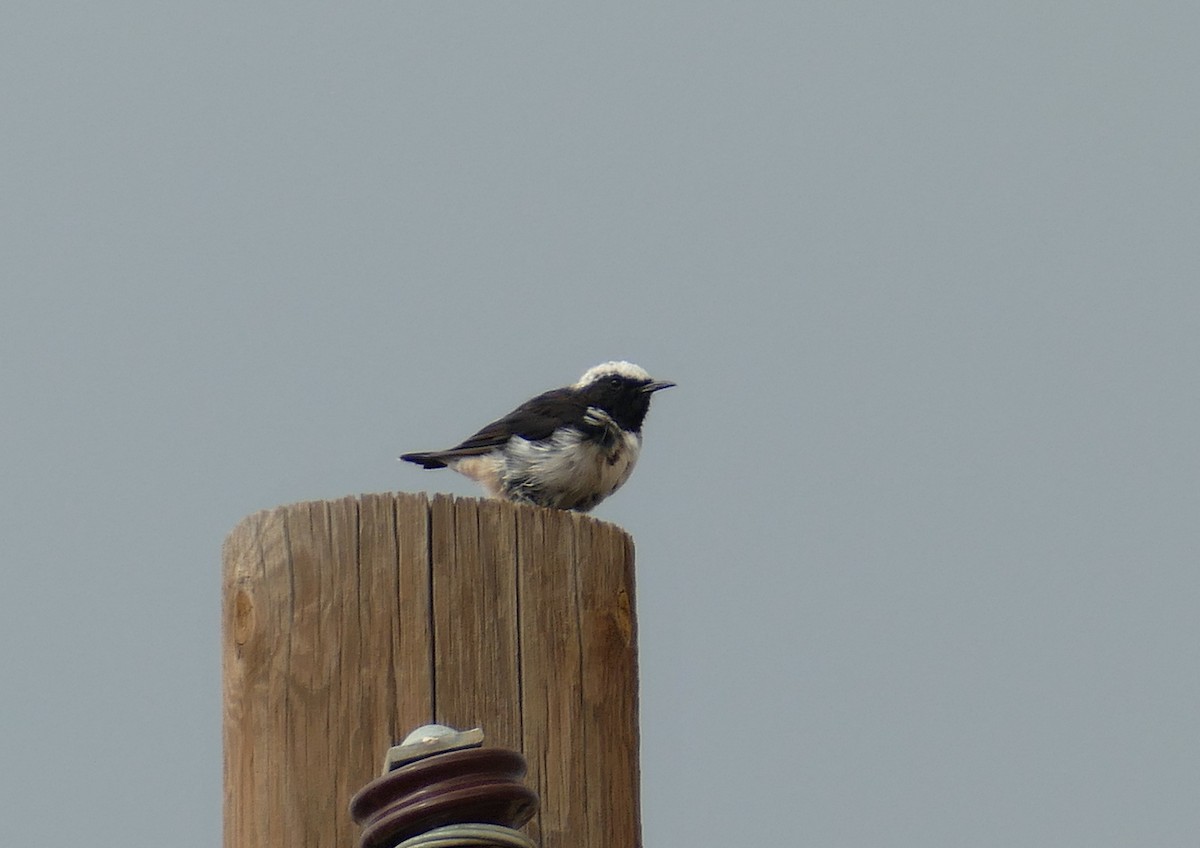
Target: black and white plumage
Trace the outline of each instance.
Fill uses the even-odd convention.
[[[645,370],[629,362],[613,361],[590,368],[574,385],[541,393],[449,450],[403,454],[400,459],[431,469],[448,467],[480,483],[491,497],[561,509],[589,511],[625,483],[634,468],[642,443],[642,427],[653,393],[676,384],[652,379]]]

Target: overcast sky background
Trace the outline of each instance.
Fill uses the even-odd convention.
[[[1196,445],[1200,348],[1200,7],[1193,2],[841,3],[274,3],[6,2],[0,37],[0,493],[0,842],[210,848],[221,840],[219,557],[222,538],[244,514],[281,503],[395,489],[475,493],[468,481],[399,464],[398,452],[447,446],[526,398],[609,358],[628,358],[680,386],[655,398],[638,472],[596,515],[624,526],[637,540],[641,645],[644,829],[646,846],[793,844],[828,846],[1190,846],[1200,831],[1200,464]]]

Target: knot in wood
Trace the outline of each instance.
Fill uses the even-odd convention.
[[[233,602],[233,617],[232,632],[234,643],[241,647],[249,640],[253,632],[255,622],[253,602],[249,593],[243,589],[238,589],[235,594]]]

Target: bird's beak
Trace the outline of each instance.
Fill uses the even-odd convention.
[[[664,389],[677,386],[675,383],[668,381],[652,381],[643,387],[642,390],[645,393],[652,393]]]

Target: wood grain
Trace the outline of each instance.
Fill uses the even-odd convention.
[[[632,539],[616,527],[572,515],[577,527],[575,557],[582,651],[582,691],[585,730],[582,759],[585,765],[585,782],[589,789],[586,835],[581,844],[640,845],[638,681],[634,578],[634,555]]]
[[[622,530],[580,515],[473,499],[383,494],[287,506],[251,515],[236,527],[225,543],[223,592],[225,848],[272,848],[279,845],[338,847],[355,845],[358,834],[345,809],[351,795],[377,773],[384,751],[415,727],[435,720],[461,728],[483,726],[488,744],[521,749],[530,763],[529,782],[542,796],[542,810],[529,829],[545,848],[638,847],[637,685],[632,543]]]
[[[434,633],[436,697],[435,712],[437,722],[462,729],[483,724],[488,744],[521,750],[519,686],[517,672],[517,634],[515,528],[511,510],[499,509],[500,504],[437,496],[432,503]]]

